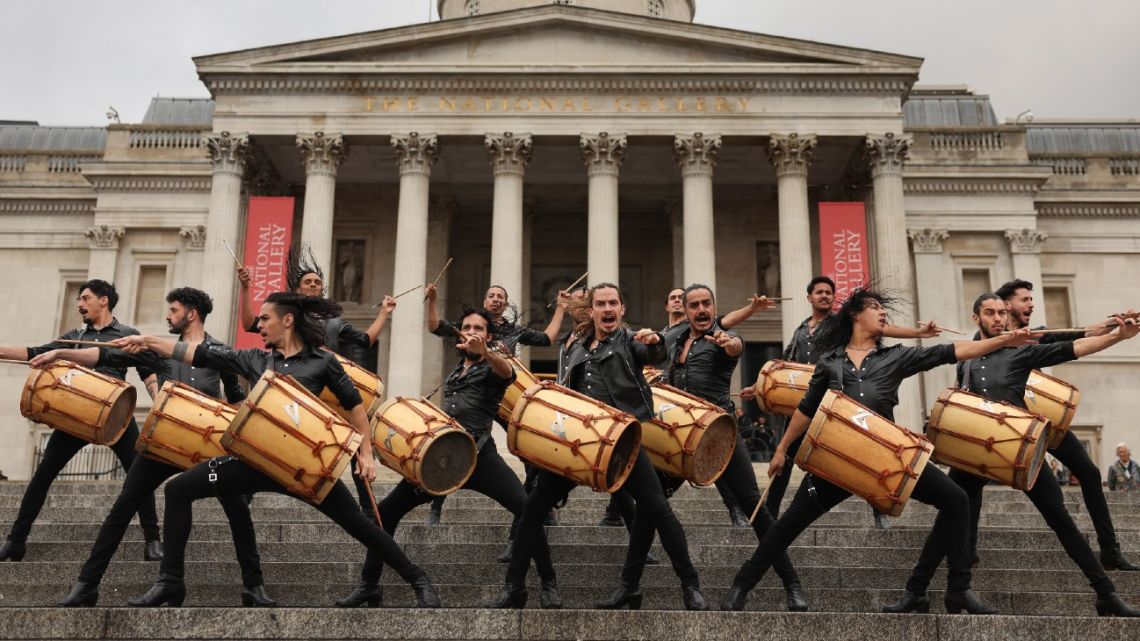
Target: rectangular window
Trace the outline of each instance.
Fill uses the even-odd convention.
[[[1073,327],[1073,322],[1069,287],[1064,286],[1044,286],[1042,293],[1043,301],[1037,301],[1038,305],[1044,305],[1048,324],[1052,327],[1062,328]]]
[[[963,320],[968,328],[972,323],[973,305],[978,296],[991,290],[990,269],[964,268],[962,272],[962,300]]]
[[[135,304],[135,316],[134,323],[139,326],[144,326],[162,323],[165,317],[166,274],[167,270],[166,265],[143,265],[139,267]]]

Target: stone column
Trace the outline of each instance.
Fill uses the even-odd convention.
[[[808,186],[808,171],[818,140],[812,135],[771,135],[768,147],[768,157],[776,171],[778,188],[780,273],[781,295],[793,298],[781,304],[782,337],[790,338],[802,320],[811,314],[811,308],[804,294],[807,285],[813,277]],[[759,292],[771,296],[776,292]]]
[[[961,329],[968,332],[970,328],[963,325],[957,313],[956,297],[947,294],[947,284],[955,282],[952,265],[943,254],[943,242],[950,236],[946,229],[908,229],[914,255],[918,319],[924,321],[933,320],[948,327]],[[955,378],[955,369],[950,367],[938,367],[923,373],[926,407],[931,407],[942,390],[953,385]],[[923,340],[924,347],[949,342],[961,337],[945,334],[941,337]]]
[[[613,135],[603,132],[597,135],[583,134],[580,139],[580,147],[588,175],[588,259],[589,283],[605,282],[618,283],[620,278],[619,207],[619,175],[627,144],[627,137],[623,135]]]
[[[676,136],[674,144],[675,158],[681,169],[683,185],[684,281],[677,285],[683,287],[695,283],[703,283],[716,290],[716,269],[713,186],[713,172],[722,144],[721,136],[706,136],[699,132],[689,136]]]
[[[531,135],[507,132],[503,134],[489,134],[484,138],[494,178],[491,263],[490,285],[497,285],[506,289],[510,301],[520,303],[518,296],[522,296],[523,268],[523,182],[526,166],[532,155],[533,142]]]
[[[429,227],[429,186],[431,170],[438,156],[438,141],[435,135],[421,135],[414,132],[406,135],[392,135],[391,142],[399,165],[400,177],[393,286],[393,292],[402,292],[427,281],[426,268]],[[389,397],[400,395],[418,397],[426,391],[422,389],[425,332],[424,306],[414,295],[391,319],[391,340],[387,384]]]
[[[90,247],[88,275],[88,279],[101,279],[110,282],[115,281],[115,276],[120,239],[125,235],[125,228],[121,226],[98,225],[85,230],[84,235],[89,239]]]
[[[306,171],[306,184],[301,235],[301,241],[309,245],[317,265],[325,275],[325,283],[328,287],[332,274],[333,226],[337,170],[346,158],[347,150],[340,135],[327,135],[323,132],[317,132],[311,135],[297,135],[296,144],[300,151]]]
[[[179,232],[180,237],[184,240],[186,253],[182,258],[183,276],[175,280],[186,282],[199,282],[202,276],[202,272],[205,267],[202,260],[206,241],[206,229],[204,225],[182,226]]]
[[[683,214],[681,204],[674,200],[667,200],[664,205],[664,213],[671,231],[672,245],[672,260],[673,264],[671,288],[679,287],[684,280],[684,235]]]
[[[1047,325],[1046,311],[1044,301],[1044,286],[1042,282],[1042,275],[1040,258],[1041,246],[1048,237],[1047,233],[1039,230],[1026,228],[1018,230],[1006,230],[1005,237],[1009,243],[1012,257],[1013,278],[1026,280],[1033,284],[1036,304],[1032,318],[1034,326]]]
[[[205,135],[207,151],[213,167],[211,191],[206,228],[206,240],[203,259],[205,268],[200,286],[213,298],[214,308],[208,320],[207,330],[220,341],[231,345],[234,335],[234,316],[237,281],[232,258],[222,241],[228,242],[235,251],[239,251],[239,244],[242,202],[242,178],[246,161],[250,151],[248,136],[235,136],[227,132]]]
[[[902,326],[914,326],[914,274],[909,254],[903,186],[903,166],[908,156],[911,142],[909,137],[888,133],[882,136],[868,135],[865,142],[865,153],[872,170],[873,192],[873,219],[876,263],[874,271],[877,287],[901,297],[891,316],[892,323]],[[900,403],[895,413],[896,419],[899,424],[916,431],[922,431],[922,404],[917,377],[911,377],[904,382],[899,391]],[[901,341],[912,346],[915,341]]]

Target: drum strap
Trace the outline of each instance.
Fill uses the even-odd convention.
[[[489,429],[479,433],[475,433],[471,434],[476,438],[476,453],[480,452],[482,448],[487,442],[491,437],[491,430]]]
[[[843,363],[842,359],[837,358],[834,363],[832,369],[832,374],[830,383],[830,387],[836,391],[841,392],[843,391],[843,386],[842,382],[843,378]]]
[[[971,361],[967,360],[962,362],[960,366],[962,369],[961,384],[958,388],[968,391],[970,390],[971,380]]]

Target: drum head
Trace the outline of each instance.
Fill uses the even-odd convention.
[[[606,472],[606,484],[609,492],[616,492],[624,483],[633,466],[641,445],[641,425],[636,421],[631,421],[614,443]]]
[[[452,431],[437,435],[423,454],[421,469],[422,485],[424,490],[435,495],[444,495],[460,488],[473,473],[477,455],[472,438],[466,432]]]
[[[124,388],[122,392],[110,407],[102,431],[106,439],[103,444],[111,445],[119,440],[132,418],[136,402],[136,389],[132,386]]]
[[[727,467],[733,455],[737,442],[737,430],[734,419],[726,415],[719,415],[704,432],[693,455],[693,483],[699,485],[708,485],[714,483],[721,475]]]

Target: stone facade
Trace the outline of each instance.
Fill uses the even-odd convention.
[[[9,325],[5,343],[40,344],[76,322],[73,285],[89,277],[113,278],[123,296],[115,316],[145,332],[165,333],[161,298],[166,288],[184,284],[204,287],[216,298],[208,330],[232,339],[237,290],[224,240],[239,248],[249,195],[294,195],[295,237],[307,239],[327,266],[341,243],[349,243],[362,259],[361,302],[345,304],[349,320],[366,326],[380,297],[432,279],[450,256],[456,261],[440,286],[449,314],[478,301],[489,282],[506,285],[526,322],[544,325],[552,295],[583,272],[623,283],[632,324],[660,326],[663,293],[694,279],[716,285],[726,311],[772,282],[795,298],[820,265],[817,212],[820,201],[865,201],[877,274],[908,295],[902,315],[969,330],[969,301],[1016,275],[1038,283],[1038,320],[1067,325],[1089,324],[1132,304],[1105,281],[1140,268],[1140,147],[1096,142],[1140,139],[1134,123],[998,123],[986,98],[959,87],[915,87],[921,59],[695,25],[691,0],[661,1],[661,21],[642,0],[538,2],[481,0],[479,13],[468,18],[463,0],[440,1],[441,22],[197,58],[198,71],[213,99],[156,99],[143,122],[76,132],[18,124],[0,126],[0,265],[14,275],[6,290],[25,318]],[[1140,371],[1140,345],[1128,344],[1056,370],[1084,390],[1076,427],[1102,462],[1129,431],[1128,384]],[[380,340],[381,371],[392,393],[417,394],[433,389],[452,359],[438,340],[422,332],[423,305],[408,295]],[[13,478],[27,478],[42,429],[19,417],[16,400],[27,371],[11,367],[0,371],[0,432],[9,446],[0,453],[0,469]],[[799,300],[746,322],[740,330],[750,346],[737,380],[750,378],[808,311]],[[899,421],[914,428],[953,372],[942,367],[905,390]],[[532,348],[527,356],[536,370],[552,370],[553,350]],[[327,269],[335,293],[337,270]]]

